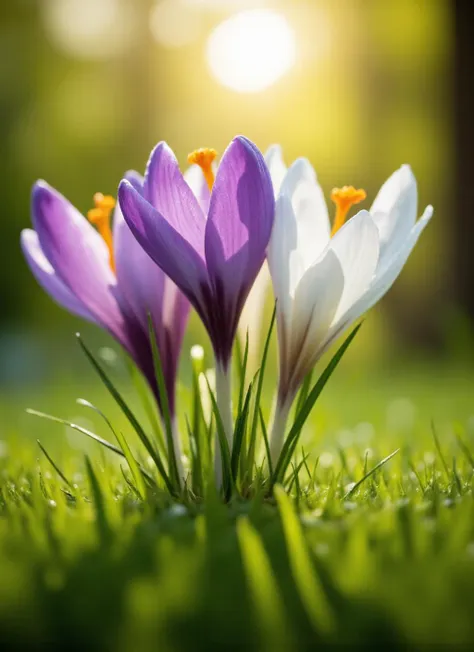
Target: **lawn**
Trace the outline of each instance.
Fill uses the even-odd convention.
[[[474,425],[472,421],[472,379],[460,367],[409,367],[362,376],[344,363],[335,373],[304,428],[300,442],[309,456],[296,475],[289,473],[286,488],[291,498],[278,486],[271,498],[262,491],[248,499],[233,497],[227,505],[210,489],[205,500],[173,501],[162,489],[149,490],[144,502],[136,492],[128,466],[109,451],[68,428],[23,414],[27,405],[78,421],[104,437],[107,432],[99,416],[74,404],[76,395],[94,399],[126,435],[145,466],[149,463],[129,427],[95,381],[9,400],[2,410],[12,425],[5,429],[0,454],[0,649],[117,650],[311,650],[349,642],[353,648],[418,649],[431,645],[472,649],[474,642],[472,607],[474,600]],[[35,443],[38,437],[63,478]],[[270,388],[265,385],[265,411],[270,410]],[[183,388],[180,400],[187,401],[190,392]],[[394,452],[374,473],[369,472]]]

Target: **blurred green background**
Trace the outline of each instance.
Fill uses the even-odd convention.
[[[71,402],[76,388],[92,378],[72,336],[79,327],[96,346],[114,346],[106,335],[66,314],[38,288],[19,251],[19,233],[29,222],[30,187],[36,178],[44,178],[86,213],[96,191],[114,194],[125,169],[143,170],[151,147],[162,138],[174,148],[184,168],[188,151],[207,145],[222,152],[233,135],[244,133],[263,150],[276,141],[282,144],[287,163],[304,154],[314,164],[327,198],[332,187],[350,184],[365,188],[371,201],[383,181],[402,163],[411,163],[419,183],[420,213],[428,202],[435,206],[435,217],[395,287],[368,319],[348,358],[341,383],[352,377],[367,378],[367,387],[374,387],[374,378],[384,378],[388,396],[399,391],[390,385],[392,376],[420,367],[457,398],[466,402],[471,390],[472,349],[468,275],[457,275],[466,211],[459,209],[458,144],[456,73],[455,5],[445,0],[267,0],[17,0],[0,7],[0,73],[2,216],[0,249],[0,409],[14,418],[29,396],[42,395],[45,409],[59,393]],[[226,58],[225,37],[212,49],[210,44],[220,24],[247,10],[274,12],[260,15],[261,46],[255,50],[250,31],[241,48],[241,57],[255,60],[257,82],[267,87],[250,93],[232,89],[232,70],[223,69],[224,81],[214,72]],[[185,345],[207,341],[194,315]],[[274,83],[269,83],[275,60],[288,68]],[[271,23],[276,13],[283,29],[272,36]],[[187,355],[183,355],[183,378],[186,383]],[[268,62],[260,70],[260,56]],[[464,380],[464,394],[456,389]]]

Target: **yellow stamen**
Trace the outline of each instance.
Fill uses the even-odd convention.
[[[334,188],[331,193],[331,199],[336,205],[336,213],[332,227],[331,236],[333,236],[345,223],[348,212],[352,206],[366,199],[366,192],[362,189],[356,189],[352,186],[345,186],[341,188]]]
[[[104,196],[102,193],[96,193],[93,198],[95,207],[87,212],[87,216],[90,222],[95,226],[107,245],[109,252],[109,260],[111,269],[115,271],[112,231],[111,230],[110,221],[111,213],[115,206],[115,199],[109,195]]]
[[[212,164],[217,155],[216,150],[208,148],[201,148],[191,152],[188,156],[188,162],[191,164],[196,164],[201,168],[210,191],[212,191],[215,177],[213,171]]]

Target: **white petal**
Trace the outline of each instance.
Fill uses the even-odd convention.
[[[327,344],[329,344],[345,330],[355,321],[377,303],[386,293],[390,289],[402,270],[410,254],[417,242],[422,232],[432,217],[433,211],[433,206],[428,206],[425,210],[422,216],[413,227],[402,247],[384,267],[382,273],[377,272],[369,288],[351,308],[334,323],[329,334]]]
[[[410,254],[417,242],[422,232],[430,220],[433,214],[433,206],[428,206],[425,210],[422,216],[412,228],[407,238],[400,249],[394,255],[390,261],[387,261],[382,269],[378,270],[372,284],[363,301],[364,305],[363,310],[358,314],[362,314],[371,308],[390,288],[401,272]]]
[[[281,184],[285,176],[287,169],[282,156],[282,147],[276,144],[269,147],[264,156],[266,164],[269,170],[274,190],[275,196],[279,195]]]
[[[380,255],[381,259],[392,256],[394,252],[398,250],[407,237],[416,221],[417,215],[417,187],[416,180],[409,165],[404,165],[392,174],[382,186],[372,205],[370,211],[379,230],[380,236]]]
[[[249,343],[249,365],[254,368],[258,355],[261,336],[262,320],[266,296],[270,279],[268,265],[265,261],[252,287],[241,314],[238,330],[238,335],[244,348],[248,331]]]
[[[197,165],[192,165],[184,172],[183,177],[197,199],[200,206],[206,218],[209,209],[210,195],[210,191],[201,168]],[[214,173],[217,167],[213,165]]]
[[[320,354],[321,346],[325,339],[339,304],[344,288],[344,276],[341,264],[336,254],[329,248],[318,262],[306,271],[297,288],[293,302],[291,325],[288,331],[287,356],[288,374],[292,379],[292,383],[298,385],[314,365]]]
[[[287,312],[290,299],[290,258],[295,251],[297,243],[296,230],[296,220],[290,200],[286,196],[281,196],[276,200],[275,217],[272,233],[267,252],[267,258],[275,297],[277,301],[278,310]]]
[[[309,269],[315,262],[320,254],[328,244],[330,236],[330,226],[327,206],[320,186],[313,168],[307,159],[299,158],[291,165],[283,181],[280,192],[290,199],[296,219],[297,227],[297,248],[302,261],[303,270]]]
[[[334,318],[335,322],[339,320],[361,296],[370,285],[377,267],[379,256],[379,233],[369,212],[362,210],[349,220],[334,236],[331,240],[329,248],[333,250],[339,259],[344,275],[344,288],[340,302]]]

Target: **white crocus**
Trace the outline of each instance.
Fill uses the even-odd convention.
[[[271,458],[276,462],[281,452],[289,410],[303,380],[327,348],[353,323],[385,294],[397,278],[424,228],[432,216],[433,208],[429,205],[417,222],[417,187],[415,178],[409,166],[405,164],[383,184],[369,211],[363,209],[345,223],[345,218],[351,206],[365,197],[365,192],[349,187],[334,190],[331,196],[337,208],[335,221],[331,227],[326,203],[315,173],[308,160],[302,158],[295,161],[284,174],[276,204],[276,217],[268,252],[268,262],[277,304],[277,324],[279,347],[279,386],[271,440]],[[279,149],[275,149],[274,167],[285,170]]]

